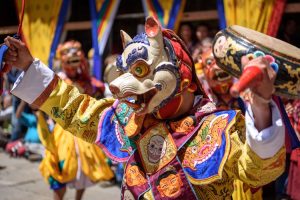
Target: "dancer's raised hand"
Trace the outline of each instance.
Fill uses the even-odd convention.
[[[7,37],[6,37],[4,41],[5,43],[8,47],[9,48],[6,54],[5,55],[4,60],[6,64],[13,66],[17,68],[25,71],[27,70],[34,60],[29,50],[25,44],[25,43],[19,40],[9,36]]]

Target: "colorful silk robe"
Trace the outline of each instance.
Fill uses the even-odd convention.
[[[150,116],[137,116],[125,105],[111,99],[105,99],[97,100],[86,95],[80,94],[77,89],[60,81],[55,77],[40,97],[32,103],[55,119],[65,129],[88,142],[96,142],[112,160],[126,163],[124,180],[122,186],[122,199],[129,199],[183,199],[230,199],[233,189],[233,180],[238,179],[254,187],[265,185],[278,177],[284,171],[285,153],[285,148],[281,148],[273,157],[264,160],[254,153],[245,141],[245,131],[244,118],[239,111],[216,111],[212,104],[203,99],[195,105],[190,114],[175,121],[158,120]]]
[[[93,182],[112,179],[114,175],[107,162],[106,157],[102,150],[95,145],[87,142],[79,138],[74,137],[71,133],[65,130],[58,124],[56,124],[52,133],[48,129],[45,119],[42,114],[39,117],[39,123],[38,130],[42,143],[46,147],[45,156],[40,165],[40,172],[45,179],[50,185],[52,189],[59,189],[64,184],[74,180],[77,175],[77,171],[80,170]],[[76,86],[84,92],[86,92],[80,83]],[[73,83],[67,78],[65,82],[69,84]],[[60,117],[65,118],[69,117],[67,113]],[[85,84],[89,86],[89,83]]]
[[[236,179],[233,184],[234,190],[232,195],[232,199],[235,200],[251,200],[253,199],[258,200],[262,200],[262,189],[261,187],[255,188],[253,188],[239,180],[240,179]],[[206,83],[206,79],[201,82],[207,93],[207,94],[219,109],[223,109],[228,110],[228,109],[241,110],[242,113],[245,113],[245,105],[242,99],[240,98],[232,98],[227,104],[226,102],[222,100],[220,96],[214,94],[211,90],[212,89],[205,89],[207,88],[205,84],[205,82],[209,88],[207,81]]]

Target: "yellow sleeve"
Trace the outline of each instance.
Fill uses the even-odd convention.
[[[106,108],[112,105],[114,101],[113,99],[103,99],[97,100],[85,94],[81,94],[76,87],[69,85],[57,78],[55,78],[48,88],[44,92],[35,102],[34,104],[39,106],[39,109],[46,113],[59,124],[61,125],[63,129],[68,131],[75,136],[80,138],[88,142],[92,143],[96,140],[98,125],[99,117],[102,111]]]
[[[251,150],[250,146],[246,143],[245,138],[245,133],[244,118],[240,113],[237,117],[236,125],[231,128],[231,133],[230,137],[231,145],[231,149],[229,155],[228,160],[225,166],[226,172],[235,179],[238,179],[252,187],[259,187],[267,184],[274,180],[283,173],[285,166],[285,147],[281,148],[273,157],[267,159],[263,159],[259,157],[256,153]]]
[[[49,151],[53,153],[55,153],[55,147],[54,136],[50,131],[44,115],[41,111],[38,111],[37,118],[37,130],[39,137],[40,140],[44,147]]]

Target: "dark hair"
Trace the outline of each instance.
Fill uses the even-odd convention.
[[[160,182],[162,179],[167,177],[172,174],[176,175],[177,173],[177,171],[173,169],[171,170],[169,170],[160,175],[159,176],[157,180],[156,181],[156,185],[157,187],[160,183]]]
[[[192,35],[192,39],[193,39],[195,30],[192,24],[187,22],[183,22],[185,23],[181,23],[178,30],[179,30],[178,34],[181,38],[181,36],[180,32],[182,27],[184,26],[188,26],[191,30]]]
[[[140,167],[140,164],[136,162],[133,162],[131,163],[128,164],[132,166],[136,166]]]
[[[193,31],[193,25],[191,23],[187,22],[184,22],[180,24],[180,28],[183,26],[187,26],[191,28]]]
[[[206,27],[209,31],[210,27],[209,24],[202,22],[200,23],[198,23],[196,27],[196,30],[199,26],[203,26]]]

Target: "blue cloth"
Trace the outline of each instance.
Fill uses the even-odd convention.
[[[117,100],[113,106],[109,108],[103,112],[99,124],[98,137],[95,143],[100,146],[100,147],[106,154],[109,158],[116,162],[126,162],[128,159],[133,146],[134,146],[126,135],[123,129],[127,123],[128,117],[129,119],[134,110],[129,108],[126,104],[122,103],[118,104]]]
[[[67,184],[61,183],[56,180],[51,176],[48,178],[49,185],[50,183],[50,188],[53,190],[58,190],[63,188],[67,186],[65,185]]]
[[[89,5],[91,17],[92,27],[92,45],[94,50],[93,63],[94,61],[93,68],[93,74],[96,79],[101,80],[103,79],[102,74],[102,56],[99,52],[98,40],[98,36],[97,13],[97,8],[95,0],[89,0]],[[108,3],[108,1],[104,1],[104,3]]]
[[[40,143],[39,134],[38,136],[37,127],[37,120],[35,115],[33,114],[23,112],[20,120],[22,124],[28,127],[27,130],[26,135],[25,133],[24,141],[30,143]]]
[[[1,73],[3,66],[3,62],[2,64],[4,56],[6,52],[8,49],[9,48],[5,45],[2,45],[0,48],[0,71]],[[0,84],[1,84],[0,88],[2,91],[2,76],[0,76]]]
[[[217,6],[219,21],[219,28],[222,29],[226,28],[226,20],[225,16],[224,5],[223,0],[217,0]]]
[[[294,129],[290,121],[286,112],[285,107],[280,97],[278,96],[276,96],[273,98],[277,104],[282,115],[283,121],[287,130],[288,136],[287,134],[289,141],[290,139],[291,148],[292,150],[300,147],[300,142]]]
[[[56,50],[60,41],[61,37],[62,29],[63,31],[64,24],[67,18],[68,9],[70,5],[70,0],[63,0],[59,14],[56,27],[55,32],[51,46],[49,59],[48,60],[49,66],[52,70],[53,64],[53,59],[56,53]]]
[[[10,84],[14,84],[21,73],[22,71],[19,70],[15,68],[12,68],[7,74],[8,81]]]
[[[0,67],[0,71],[2,70],[3,64],[2,66],[3,59],[5,54],[8,49],[9,48],[5,45],[2,45],[0,48],[0,64],[1,62]]]
[[[118,163],[116,167],[115,175],[117,184],[121,184],[123,179],[124,171],[124,167],[123,163]]]

